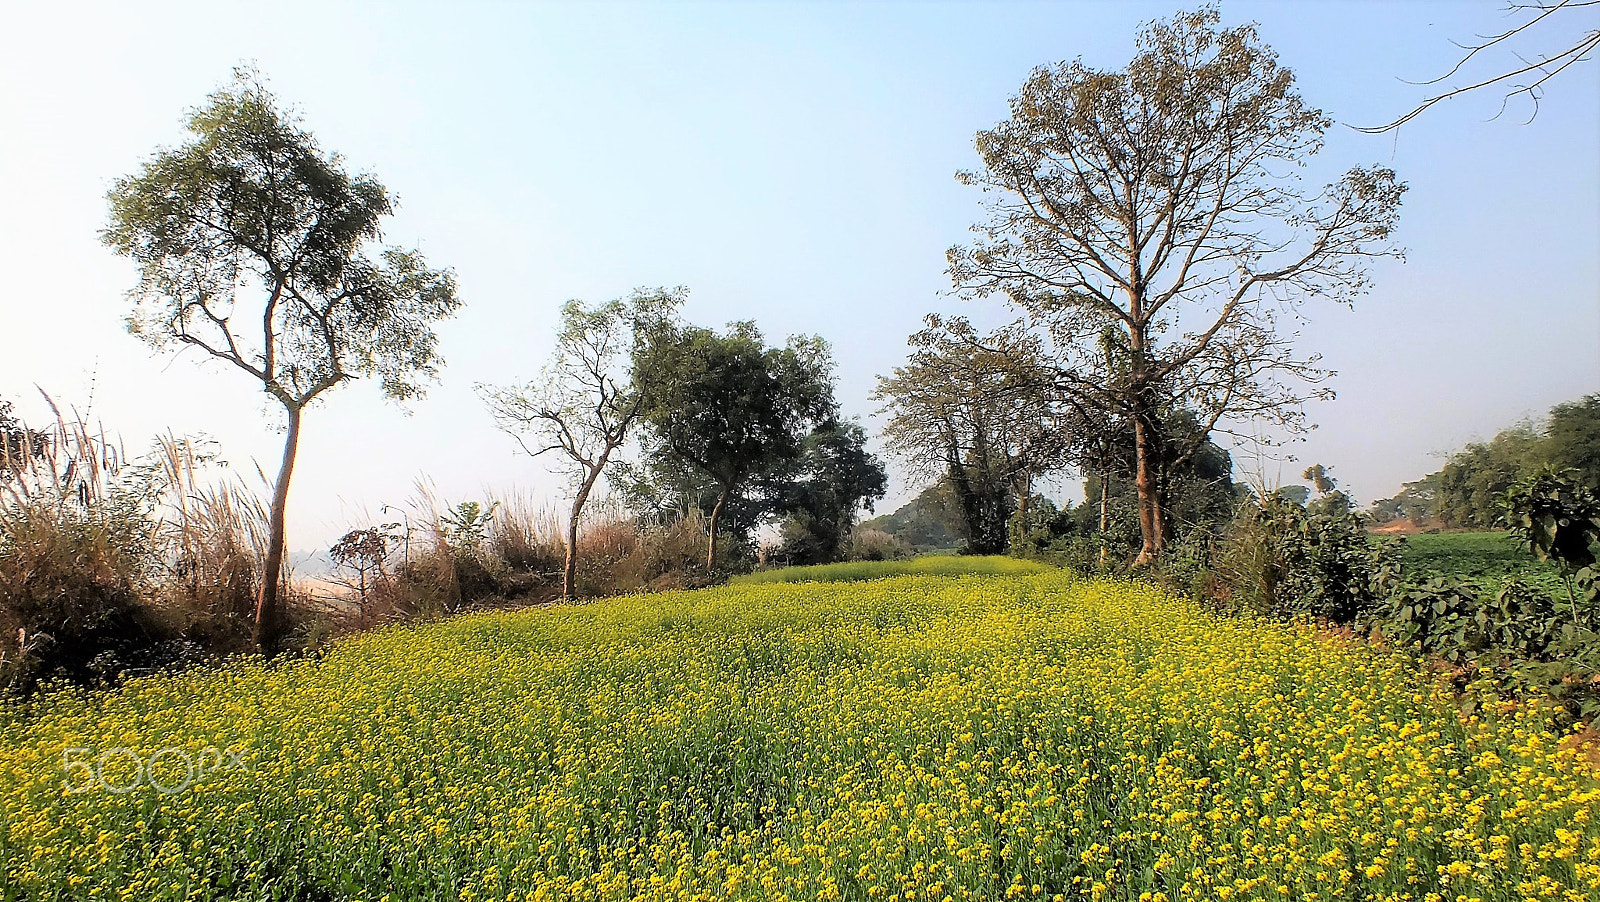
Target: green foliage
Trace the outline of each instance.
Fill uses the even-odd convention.
[[[663,320],[639,339],[633,353],[634,381],[649,383],[640,415],[648,427],[643,440],[651,468],[703,496],[686,500],[701,506],[707,488],[716,493],[708,508],[712,529],[708,542],[708,566],[712,566],[721,518],[729,502],[741,500],[766,477],[776,476],[795,464],[804,450],[803,440],[812,427],[834,418],[836,411],[832,383],[833,363],[826,343],[817,337],[795,336],[783,348],[769,348],[752,322],[735,323],[722,335],[704,328]]]
[[[1503,500],[1505,517],[1513,532],[1528,542],[1532,553],[1542,561],[1555,563],[1562,571],[1572,627],[1579,630],[1591,630],[1595,627],[1594,617],[1600,613],[1600,567],[1596,566],[1600,540],[1600,503],[1586,486],[1575,480],[1576,472],[1545,468],[1521,480],[1510,489]],[[1595,653],[1600,661],[1600,647]],[[1570,634],[1569,641],[1578,642]]]
[[[965,553],[997,554],[1007,548],[1007,524],[1020,499],[1032,491],[1032,479],[1070,463],[1079,430],[1066,419],[1067,408],[1051,395],[1049,372],[1042,364],[1040,339],[1014,324],[981,336],[967,320],[928,316],[928,327],[909,338],[912,352],[906,364],[879,379],[873,398],[882,401],[889,419],[882,432],[886,447],[923,476],[938,475],[959,518],[956,530]]]
[[[1457,579],[1438,577],[1406,585],[1369,614],[1365,624],[1393,643],[1438,656],[1468,671],[1491,676],[1507,693],[1544,696],[1563,705],[1571,717],[1588,719],[1600,713],[1600,695],[1593,681],[1600,671],[1600,625],[1593,607],[1575,611],[1545,591],[1512,578],[1494,592]]]
[[[887,474],[880,460],[866,449],[866,434],[860,425],[829,420],[815,428],[804,440],[795,473],[784,477],[774,492],[777,508],[782,515],[780,557],[794,564],[817,564],[837,561],[845,554],[858,512],[883,497],[887,489]]]
[[[1034,496],[1025,511],[1019,510],[1011,519],[1008,525],[1009,553],[1013,556],[1028,559],[1035,559],[1050,553],[1058,542],[1073,536],[1076,532],[1072,506],[1069,502],[1064,509],[1057,506],[1054,501],[1043,496]]]
[[[1538,561],[1528,550],[1526,545],[1509,532],[1436,532],[1406,536],[1401,546],[1402,567],[1408,581],[1423,581],[1437,576],[1473,584],[1480,592],[1493,594],[1509,581],[1518,580],[1538,591],[1553,594],[1562,590],[1562,579],[1558,568],[1551,564]]]
[[[810,566],[798,566],[759,571],[734,577],[729,583],[736,585],[777,583],[861,581],[897,576],[1015,576],[1046,572],[1056,569],[1043,563],[996,555],[931,555],[900,561],[862,561]]]
[[[1192,450],[1181,460],[1167,460],[1156,472],[1168,534],[1176,544],[1202,545],[1233,519],[1243,487],[1233,482],[1231,454],[1201,434],[1192,411],[1169,412],[1162,418],[1164,442],[1189,446]],[[1142,543],[1137,487],[1133,480],[1132,436],[1130,431],[1114,444],[1120,450],[1103,462],[1107,469],[1089,473],[1085,481],[1085,503],[1072,509],[1073,530],[1078,536],[1089,537],[1096,548],[1104,548],[1106,562],[1119,566],[1131,559]]]
[[[1595,393],[1575,401],[1560,404],[1551,409],[1547,420],[1544,443],[1547,456],[1553,466],[1562,469],[1576,471],[1576,477],[1591,493],[1600,494],[1600,393]]]
[[[1440,656],[1466,671],[1490,675],[1509,693],[1546,696],[1564,704],[1569,716],[1588,718],[1600,713],[1600,697],[1593,680],[1600,670],[1600,611],[1592,575],[1595,507],[1592,497],[1568,475],[1545,467],[1518,481],[1502,498],[1505,518],[1515,527],[1513,533],[1423,535],[1410,538],[1404,558],[1409,583],[1373,612],[1367,623],[1394,643]]]
[[[1374,608],[1397,585],[1400,574],[1399,551],[1394,543],[1372,540],[1359,516],[1347,511],[1312,511],[1277,493],[1245,503],[1240,509],[1221,549],[1217,565],[1223,607],[1277,616],[1307,615],[1347,624]]]
[[[476,501],[464,501],[442,515],[440,521],[440,531],[446,542],[456,553],[477,554],[483,550],[485,539],[500,502],[492,502],[487,507]]]
[[[1569,573],[1581,573],[1596,564],[1595,546],[1600,543],[1600,501],[1570,473],[1546,467],[1516,482],[1502,497],[1504,517],[1512,531],[1527,541],[1533,554],[1541,560],[1553,562]]]
[[[355,377],[378,376],[387,395],[402,400],[421,394],[421,381],[436,376],[440,360],[431,324],[459,308],[451,273],[428,269],[418,252],[389,246],[369,257],[368,246],[380,238],[381,220],[393,211],[393,198],[371,174],[349,175],[337,155],[326,154],[293,116],[285,114],[254,72],[238,70],[232,83],[212,94],[188,119],[189,143],[159,153],[134,176],[117,180],[109,193],[110,219],[104,242],[141,268],[129,330],[157,347],[191,345],[250,374],[286,406],[303,406],[328,388]],[[258,304],[248,305],[252,288]]]
[[[1141,536],[1140,564],[1161,556],[1172,535],[1160,474],[1192,452],[1220,421],[1265,420],[1293,430],[1304,426],[1303,401],[1326,392],[1302,389],[1327,375],[1276,328],[1283,309],[1317,297],[1349,302],[1368,287],[1365,258],[1399,254],[1390,243],[1405,186],[1385,167],[1355,168],[1320,191],[1307,191],[1294,169],[1321,150],[1332,120],[1301,99],[1293,76],[1250,24],[1223,29],[1217,8],[1209,6],[1143,25],[1127,67],[1101,70],[1080,59],[1035,68],[1009,105],[1009,117],[975,138],[981,167],[957,176],[992,199],[970,245],[950,248],[948,273],[963,297],[997,297],[1026,312],[1028,326],[1047,338],[1050,384],[1078,408],[1135,424]],[[1187,437],[1165,429],[1164,413],[1192,407],[1200,427]]]

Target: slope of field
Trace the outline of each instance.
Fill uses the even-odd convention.
[[[736,585],[809,582],[853,581],[910,575],[935,576],[1016,576],[1048,572],[1054,568],[1046,564],[1000,555],[929,555],[906,560],[844,563],[789,567],[760,571],[735,577],[731,582]]]
[[[1441,576],[1469,581],[1490,592],[1497,591],[1511,578],[1518,578],[1553,595],[1564,592],[1559,571],[1554,565],[1538,561],[1529,551],[1527,544],[1508,532],[1427,533],[1407,536],[1402,547],[1402,562],[1407,574],[1422,578]]]
[[[356,637],[317,662],[146,679],[109,694],[58,694],[0,721],[0,897],[8,899],[548,900],[1225,899],[1591,899],[1600,896],[1600,787],[1592,774],[1524,711],[1464,720],[1418,664],[1296,627],[1219,620],[1143,586],[1086,581],[1061,572],[1026,577],[904,578],[866,583],[742,586],[462,619]],[[135,763],[155,761],[141,786]]]

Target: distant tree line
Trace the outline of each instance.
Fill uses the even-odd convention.
[[[1543,468],[1571,471],[1576,481],[1592,492],[1600,493],[1600,392],[1553,407],[1541,423],[1522,422],[1501,431],[1487,442],[1473,442],[1451,455],[1442,469],[1408,484],[1395,496],[1374,502],[1370,510],[1379,523],[1400,519],[1435,523],[1448,528],[1492,528],[1500,525],[1503,496],[1518,482]]]

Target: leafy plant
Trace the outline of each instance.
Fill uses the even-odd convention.
[[[1398,584],[1401,570],[1397,543],[1371,539],[1361,518],[1347,510],[1329,509],[1314,512],[1276,492],[1243,504],[1222,547],[1217,566],[1222,591],[1228,596],[1225,606],[1278,616],[1308,615],[1348,624],[1377,606]]]
[[[482,549],[499,502],[492,502],[486,507],[477,501],[464,501],[440,517],[440,532],[449,546],[459,553],[474,554]]]
[[[1561,568],[1565,580],[1570,612],[1574,625],[1581,625],[1585,613],[1600,603],[1600,570],[1597,566],[1596,546],[1600,544],[1600,501],[1578,480],[1576,472],[1546,466],[1517,481],[1502,497],[1503,519],[1512,531],[1528,542],[1531,551],[1539,560],[1553,562]]]

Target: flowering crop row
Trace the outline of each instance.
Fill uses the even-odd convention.
[[[0,899],[714,900],[1195,899],[1583,900],[1600,898],[1600,782],[1527,711],[1464,718],[1418,663],[1297,627],[1218,619],[1148,587],[1051,574],[1019,577],[890,579],[870,583],[739,586],[476,617],[358,636],[320,660],[140,679],[113,693],[60,693],[0,717]],[[107,769],[161,766],[160,749],[228,749],[240,766],[211,770],[181,791],[84,792],[61,772],[64,749]],[[109,786],[141,786],[128,774],[95,774]]]

